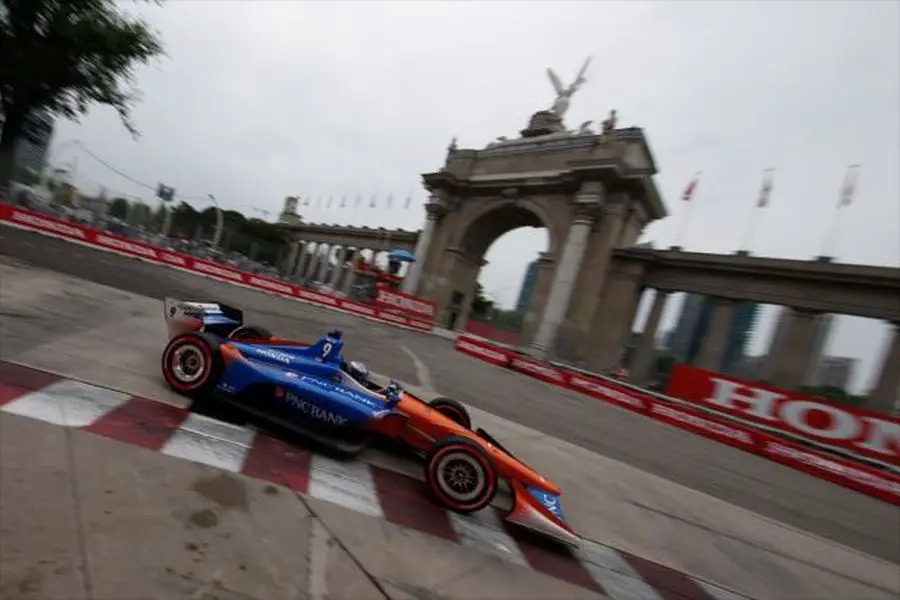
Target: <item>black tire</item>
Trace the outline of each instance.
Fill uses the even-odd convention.
[[[456,400],[446,397],[439,397],[428,402],[429,406],[448,418],[467,429],[471,429],[471,418],[465,406]]]
[[[264,327],[252,325],[242,325],[233,330],[227,338],[239,341],[266,340],[270,340],[273,336],[271,332]]]
[[[174,390],[184,395],[195,397],[203,394],[215,388],[224,366],[218,347],[218,338],[206,333],[190,332],[175,337],[167,345],[162,355],[162,372],[167,384]]]
[[[449,510],[460,513],[469,513],[478,511],[490,505],[498,490],[499,479],[492,460],[477,444],[466,438],[454,436],[438,441],[429,451],[426,457],[425,470],[426,482],[432,494],[441,506]]]

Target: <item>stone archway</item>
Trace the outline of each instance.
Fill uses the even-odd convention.
[[[431,195],[426,205],[427,219],[416,245],[416,262],[405,281],[404,291],[435,301],[439,308],[439,325],[455,330],[464,327],[484,253],[492,242],[505,232],[524,226],[542,226],[548,228],[551,248],[541,255],[539,273],[521,341],[530,346],[534,355],[544,357],[550,354],[576,362],[590,351],[590,341],[595,334],[597,309],[606,291],[604,287],[613,249],[634,245],[646,224],[667,214],[652,178],[657,169],[641,129],[629,128],[596,134],[549,129],[535,125],[548,117],[544,112],[535,114],[520,139],[492,143],[482,150],[449,149],[445,165],[440,171],[423,175],[424,183]]]
[[[441,277],[426,277],[424,285],[433,292],[434,298],[442,308],[438,316],[439,325],[449,329],[463,329],[468,321],[471,305],[481,268],[486,264],[484,258],[489,247],[504,234],[523,227],[541,228],[548,231],[549,245],[542,254],[545,262],[550,263],[558,251],[559,240],[564,237],[567,224],[555,215],[548,198],[511,199],[500,197],[483,199],[480,203],[471,205],[471,209],[460,212],[453,226],[446,229],[447,250],[435,266]],[[536,314],[540,314],[544,297],[537,293],[532,309]]]

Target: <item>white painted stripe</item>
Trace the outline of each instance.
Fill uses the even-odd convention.
[[[29,393],[3,406],[0,411],[42,421],[60,426],[81,427],[89,426],[105,415],[131,400],[131,395],[102,388],[71,380],[60,380],[38,391]]]
[[[374,517],[383,518],[383,513],[372,474],[367,464],[360,462],[342,462],[323,455],[314,454],[311,461],[309,489],[309,495],[314,498],[336,504]]]
[[[190,413],[181,426],[169,439],[161,450],[163,454],[184,459],[235,472],[240,472],[246,457],[256,436],[255,431],[226,423],[201,415]]]
[[[503,530],[500,518],[495,509],[489,507],[480,511],[466,515],[447,511],[451,524],[460,542],[467,547],[489,553],[503,560],[527,567],[527,561],[515,541]]]
[[[615,550],[595,543],[585,541],[575,554],[591,575],[603,589],[606,595],[613,600],[663,600],[661,595],[643,579],[631,565]]]
[[[713,584],[707,582],[692,578],[693,582],[703,589],[710,597],[716,600],[750,600],[749,597],[721,588]]]

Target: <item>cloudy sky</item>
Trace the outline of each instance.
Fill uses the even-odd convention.
[[[68,141],[79,139],[90,152],[138,182],[172,184],[182,197],[204,197],[211,192],[228,208],[278,212],[285,196],[335,197],[378,194],[380,207],[373,210],[310,209],[306,220],[419,228],[423,215],[419,174],[439,169],[451,137],[458,136],[460,147],[480,148],[499,135],[514,137],[535,110],[549,107],[554,93],[543,71],[548,66],[570,80],[586,56],[593,56],[587,83],[574,99],[566,119],[572,128],[591,118],[598,124],[613,107],[619,111],[620,125],[644,127],[660,169],[657,182],[673,216],[649,226],[643,238],[662,246],[678,243],[697,251],[730,252],[743,240],[765,168],[776,168],[772,204],[759,215],[751,250],[766,255],[806,258],[821,254],[828,228],[839,217],[839,234],[833,252],[843,261],[900,266],[900,4],[893,2],[464,2],[234,2],[171,0],[165,7],[139,9],[161,33],[169,55],[138,74],[143,98],[133,114],[143,136],[133,141],[110,110],[96,109],[80,122],[59,125],[53,159],[58,165],[76,160],[82,186],[147,197],[149,191],[117,174]],[[543,230],[518,230],[503,237],[489,250],[481,281],[490,294],[508,306],[514,302],[527,261],[547,245]],[[843,318],[827,348],[832,353],[861,357],[866,364],[854,387],[866,387],[887,332],[879,323]],[[864,163],[856,201],[837,216],[835,206],[846,165]],[[679,195],[695,171],[704,172],[688,221]],[[771,335],[771,309],[752,345],[760,352]],[[382,198],[413,196],[412,209],[385,208]],[[665,316],[669,324],[678,316],[674,303]]]

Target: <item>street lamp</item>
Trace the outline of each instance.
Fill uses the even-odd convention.
[[[215,207],[217,216],[217,226],[213,242],[213,246],[217,248],[219,247],[224,225],[224,219],[222,211],[215,197],[212,193],[208,193],[208,197]]]

